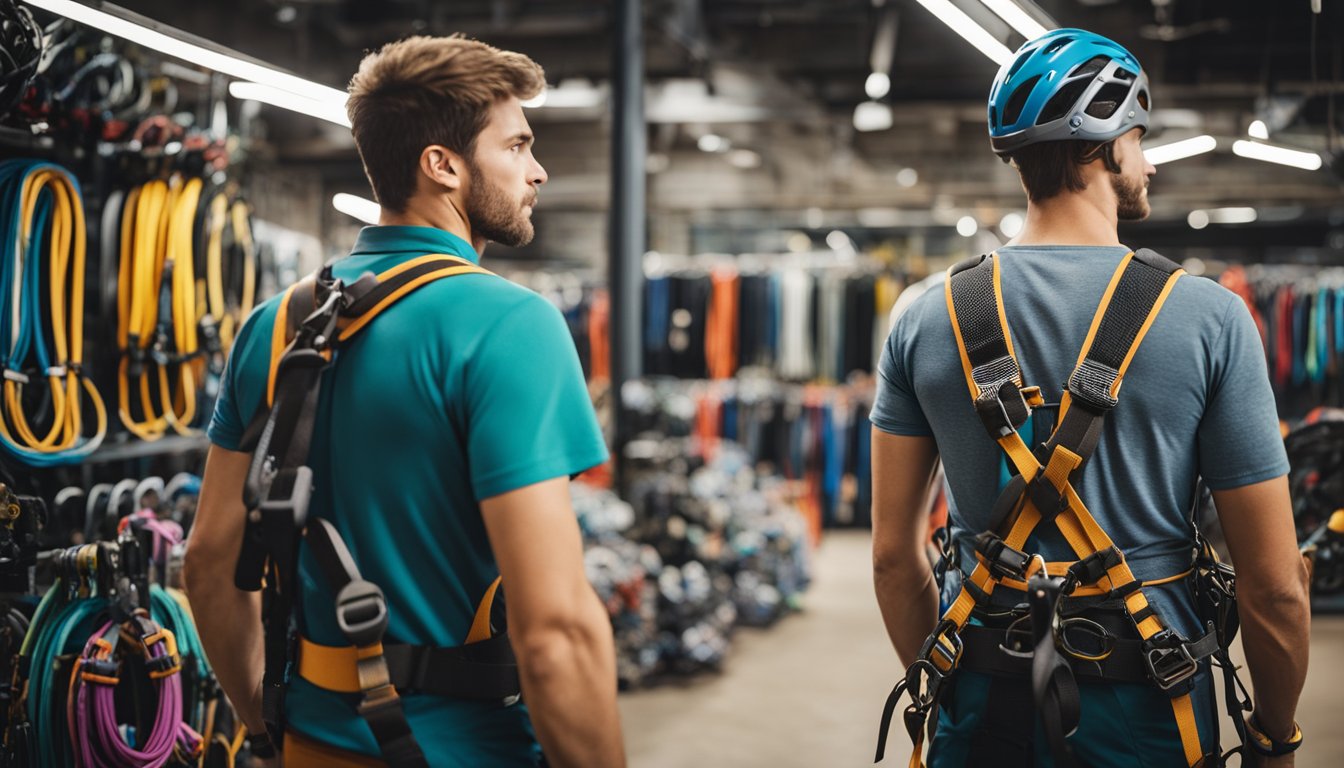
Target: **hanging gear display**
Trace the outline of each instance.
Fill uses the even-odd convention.
[[[954,265],[945,286],[947,306],[967,383],[979,418],[1017,471],[995,504],[989,529],[975,537],[976,566],[884,706],[876,758],[882,760],[891,719],[903,694],[912,698],[902,717],[914,745],[910,766],[922,766],[924,737],[948,680],[962,668],[1020,677],[1022,682],[1004,684],[1021,691],[1030,679],[1031,700],[1019,703],[1029,719],[1038,711],[1057,766],[1077,764],[1065,737],[1079,720],[1077,677],[1113,682],[1146,682],[1168,693],[1188,766],[1208,759],[1221,764],[1223,754],[1204,755],[1191,702],[1192,680],[1207,658],[1222,664],[1235,627],[1235,591],[1231,567],[1210,560],[1211,550],[1203,545],[1193,551],[1191,570],[1153,581],[1139,582],[1119,550],[1089,512],[1073,486],[1099,442],[1107,415],[1115,408],[1127,368],[1183,270],[1151,250],[1128,253],[1116,269],[1097,310],[1059,406],[1058,426],[1048,440],[1033,452],[1017,431],[1044,402],[1039,388],[1025,386],[1004,311],[997,253]],[[1145,588],[1192,577],[1205,594],[1199,605],[1212,611],[1205,636],[1191,640],[1169,627],[1145,595]],[[1079,560],[1053,563],[1023,551],[1030,535],[1043,522],[1054,523]],[[1029,612],[1011,616],[1007,630],[1000,626],[1003,610],[992,606],[991,597],[999,587],[1028,593]],[[1102,597],[1117,604],[1112,616],[1065,610],[1082,597]],[[1031,631],[1012,651],[1011,630],[1024,622]],[[1228,703],[1238,724],[1244,702],[1227,690]],[[1228,660],[1223,668],[1231,682],[1236,674]]]
[[[0,416],[0,445],[11,455],[33,467],[76,463],[99,447],[107,430],[107,417],[102,397],[84,371],[85,218],[78,183],[68,171],[51,163],[21,159],[0,162],[0,364],[3,368],[4,409]],[[95,418],[87,420],[85,406],[89,405]]]
[[[38,70],[43,51],[43,31],[35,21],[28,8],[12,0],[1,0],[0,5],[0,118],[4,118],[16,109],[27,93],[31,82]]]
[[[118,371],[118,411],[124,427],[143,440],[157,440],[170,430],[184,435],[193,433],[192,425],[197,416],[198,383],[205,367],[198,353],[197,312],[193,229],[203,181],[176,176],[168,181],[156,180],[132,190],[125,200],[120,229],[121,257],[118,273],[118,344],[123,356]]]
[[[517,671],[506,632],[494,630],[503,602],[495,600],[500,583],[497,578],[482,599],[464,646],[438,647],[383,643],[388,624],[387,604],[380,587],[364,579],[338,532],[328,521],[308,516],[314,476],[307,464],[325,370],[336,363],[341,346],[402,297],[435,280],[466,274],[491,274],[471,262],[445,255],[429,255],[405,262],[376,276],[369,272],[350,285],[333,277],[329,266],[288,289],[280,301],[272,341],[267,394],[244,439],[252,448],[252,461],[243,495],[249,513],[235,576],[236,587],[247,591],[266,590],[263,612],[264,639],[263,716],[271,743],[283,743],[283,697],[291,670],[323,689],[359,695],[358,711],[372,731],[384,761],[393,768],[417,768],[428,765],[404,714],[400,693],[409,690],[433,695],[477,700],[516,701],[519,694]],[[307,542],[336,598],[336,620],[350,646],[326,647],[295,634],[300,537]]]

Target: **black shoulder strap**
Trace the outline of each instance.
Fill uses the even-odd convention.
[[[305,529],[340,538],[324,520],[308,526],[308,505],[313,485],[312,471],[307,464],[324,373],[334,362],[337,349],[389,307],[413,291],[437,279],[468,273],[489,273],[475,264],[452,256],[430,255],[407,261],[376,276],[367,273],[349,286],[335,278],[328,267],[290,287],[280,302],[273,328],[266,397],[247,433],[253,456],[243,496],[249,513],[235,576],[235,585],[244,590],[266,589],[263,612],[265,663],[263,679],[263,715],[273,739],[279,742],[284,731],[283,694],[293,654],[293,617],[298,586],[297,568],[300,533]],[[386,660],[380,653],[360,661],[361,678],[368,677],[359,710],[373,731],[388,764],[394,768],[425,768],[428,764],[411,733],[399,697],[390,682]],[[362,627],[361,637],[376,630],[378,646],[386,626],[385,605],[375,586],[361,579],[357,582],[367,594],[345,595],[363,608],[376,605],[382,610],[381,619]],[[342,542],[338,550],[354,565]],[[338,604],[338,616],[348,614]],[[318,547],[328,555],[336,550]]]

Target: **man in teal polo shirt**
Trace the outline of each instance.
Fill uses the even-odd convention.
[[[580,535],[567,491],[570,476],[606,461],[606,448],[593,413],[573,343],[558,310],[531,291],[490,274],[467,274],[439,280],[407,295],[343,348],[324,385],[309,463],[317,480],[310,513],[334,523],[366,579],[383,587],[390,615],[387,638],[414,645],[457,646],[464,642],[479,600],[498,574],[506,585],[508,621],[527,707],[411,694],[402,698],[413,734],[431,766],[536,766],[543,750],[550,765],[617,766],[625,764],[617,709],[614,651],[609,619],[584,576]],[[546,173],[531,155],[532,135],[519,103],[545,87],[541,69],[528,58],[462,38],[420,38],[396,42],[365,58],[351,84],[348,108],[355,139],[382,212],[379,226],[363,229],[350,256],[335,263],[335,276],[349,282],[428,254],[447,254],[477,263],[487,241],[524,245],[534,235],[530,215]],[[277,300],[258,307],[236,339],[209,432],[213,444],[187,559],[187,585],[206,649],[222,686],[252,734],[261,734],[262,635],[257,596],[232,586],[245,515],[241,492],[251,456],[242,451],[243,432],[265,395]],[[379,746],[355,708],[358,698],[323,690],[294,674],[286,695],[285,765],[378,765]],[[311,642],[335,646],[347,644],[335,621],[333,597],[306,545],[300,558],[302,632]]]

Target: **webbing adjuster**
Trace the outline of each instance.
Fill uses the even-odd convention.
[[[313,475],[310,467],[302,465],[291,469],[284,469],[277,472],[270,478],[267,489],[257,508],[263,516],[273,513],[284,513],[290,518],[296,530],[305,526],[313,485]]]
[[[976,411],[989,436],[996,441],[1011,434],[1031,416],[1031,408],[1023,391],[1014,380],[1008,380],[997,387],[988,389],[975,402]]]
[[[959,664],[964,648],[963,642],[954,623],[949,620],[943,620],[925,642],[919,654],[919,659],[927,661],[933,668],[939,677],[947,677]]]
[[[1191,654],[1184,639],[1171,629],[1165,629],[1144,642],[1143,648],[1144,660],[1153,681],[1162,691],[1169,691],[1194,676],[1198,670],[1198,662]]]
[[[1068,573],[1075,585],[1080,585],[1084,586],[1094,584],[1107,575],[1111,568],[1123,563],[1123,555],[1117,547],[1110,546],[1076,562],[1068,568]]]
[[[349,641],[356,646],[365,646],[380,641],[386,629],[388,621],[386,600],[381,588],[369,581],[357,580],[349,583],[337,593],[335,610],[338,626]]]
[[[992,532],[983,532],[976,537],[976,549],[985,558],[986,566],[995,579],[1014,578],[1020,580],[1026,580],[1026,569],[1032,557],[1024,552],[1008,546],[1004,540]]]
[[[1046,477],[1044,472],[1039,472],[1031,482],[1027,484],[1025,493],[1040,514],[1043,521],[1051,521],[1068,508],[1069,502],[1067,495],[1054,486]]]

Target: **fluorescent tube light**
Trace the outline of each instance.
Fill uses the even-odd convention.
[[[338,102],[334,99],[321,101],[294,94],[261,83],[236,81],[229,84],[229,94],[238,99],[256,101],[290,110],[331,122],[349,128],[350,124],[345,108],[345,100],[344,95]]]
[[[355,195],[344,193],[338,193],[332,197],[332,205],[336,210],[359,220],[367,224],[374,225],[378,224],[381,210],[380,206],[374,201]]]
[[[983,4],[1019,33],[1029,40],[1033,40],[1045,34],[1047,29],[1028,14],[1012,0],[980,0]]]
[[[956,6],[949,0],[916,0],[956,33],[997,64],[1001,65],[1012,57],[1012,53],[1008,48]]]
[[[1205,135],[1195,137],[1146,149],[1144,155],[1148,162],[1157,165],[1209,152],[1216,148],[1218,142],[1211,136]]]
[[[1257,210],[1250,207],[1226,207],[1224,208],[1211,209],[1207,211],[1210,223],[1219,224],[1244,224],[1251,223],[1257,220]]]
[[[24,0],[28,5],[48,11],[197,66],[204,67],[243,80],[255,82],[321,102],[336,101],[343,103],[346,95],[343,91],[292,75],[277,69],[249,61],[174,37],[134,22],[71,0]]]
[[[1316,153],[1297,150],[1251,141],[1239,140],[1232,145],[1233,152],[1239,156],[1313,171],[1321,168],[1323,164],[1321,157]]]
[[[1255,139],[1268,140],[1269,136],[1267,125],[1261,120],[1257,119],[1251,123],[1248,129],[1248,135]]]

